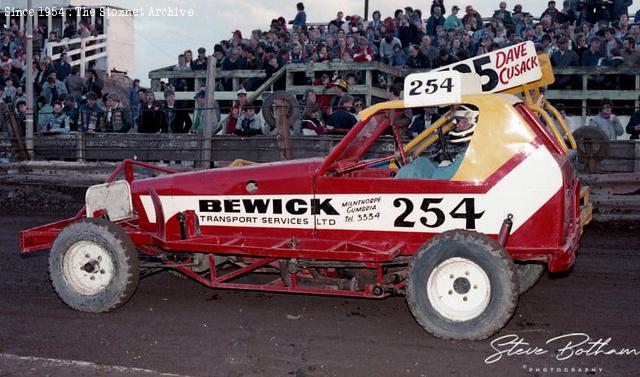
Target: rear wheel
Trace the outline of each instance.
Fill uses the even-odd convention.
[[[80,311],[97,313],[110,311],[125,304],[133,294],[139,281],[139,264],[137,252],[128,235],[117,225],[107,220],[94,218],[82,220],[68,226],[61,231],[52,246],[49,258],[49,271],[52,284],[59,297],[69,306]]]
[[[475,232],[463,230],[452,230],[435,237],[425,244],[417,253],[411,264],[408,277],[406,298],[409,307],[417,322],[428,332],[440,338],[473,340],[487,338],[501,329],[511,317],[516,307],[519,291],[517,273],[511,257],[496,241],[486,236]]]
[[[520,294],[524,293],[534,286],[539,280],[543,274],[545,270],[544,264],[532,262],[516,262],[517,269],[520,289]]]

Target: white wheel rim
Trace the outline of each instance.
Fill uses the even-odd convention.
[[[73,290],[83,295],[93,295],[103,290],[108,286],[112,279],[114,274],[114,265],[111,255],[101,246],[93,242],[87,241],[79,241],[71,246],[64,255],[62,263],[64,277]]]
[[[442,316],[453,321],[467,321],[479,316],[488,306],[491,296],[491,285],[487,274],[479,265],[465,258],[455,257],[447,260],[435,267],[429,276],[427,283],[427,296],[432,307]]]

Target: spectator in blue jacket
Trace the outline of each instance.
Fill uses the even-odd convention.
[[[57,101],[60,95],[66,95],[67,91],[66,87],[63,82],[57,80],[55,71],[49,75],[46,83],[43,88],[43,94],[47,99],[49,103],[53,105],[54,102]]]
[[[297,13],[293,21],[288,22],[293,25],[294,28],[301,26],[306,24],[306,14],[304,10],[304,3],[300,2],[296,5],[297,9]]]

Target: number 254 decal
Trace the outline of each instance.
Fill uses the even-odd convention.
[[[436,206],[444,200],[441,198],[423,198],[420,208],[423,214],[431,214],[436,217],[434,222],[429,222],[431,219],[426,216],[422,216],[418,219],[422,225],[428,228],[436,228],[444,224],[446,219],[446,215],[443,210]],[[475,213],[475,198],[464,198],[449,214],[450,217],[456,219],[466,219],[465,229],[475,229],[476,220],[482,217],[485,211]],[[406,220],[414,211],[414,204],[409,198],[396,198],[392,204],[397,208],[404,207],[404,211],[394,220],[394,227],[411,228],[415,226],[416,222]]]

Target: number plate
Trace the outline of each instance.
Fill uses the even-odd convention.
[[[534,44],[531,40],[497,50],[443,67],[437,70],[441,72],[450,71],[457,71],[463,73],[476,73],[481,77],[482,93],[492,93],[505,91],[505,90],[540,80],[542,77],[542,72]]]
[[[404,103],[405,107],[428,107],[446,104],[460,103],[462,98],[461,74],[456,71],[447,71],[443,72],[439,72],[417,73],[408,75],[405,79],[404,84]]]

